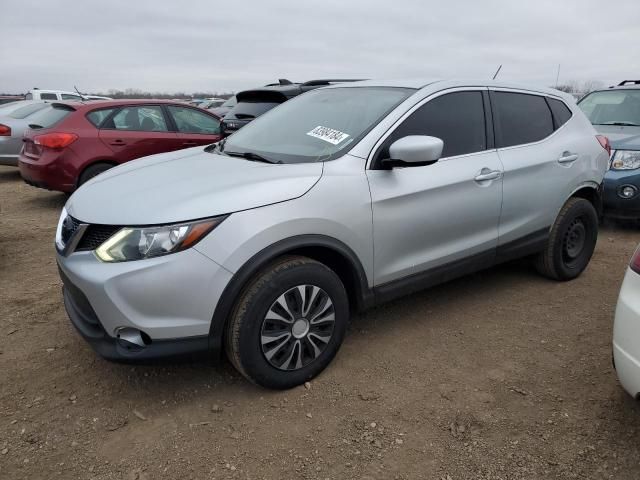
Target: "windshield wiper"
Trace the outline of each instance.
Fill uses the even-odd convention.
[[[268,159],[256,153],[247,151],[248,152],[241,152],[225,151],[224,153],[229,156],[238,157],[243,158],[247,160],[260,162],[272,164],[281,164],[283,161],[276,161]]]
[[[604,125],[623,126],[640,126],[640,124],[632,122],[620,121],[611,121],[613,122],[608,122],[597,125]]]

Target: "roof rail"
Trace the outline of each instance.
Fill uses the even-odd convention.
[[[624,86],[629,84],[632,85],[640,85],[640,80],[624,80],[617,85],[618,86]]]
[[[311,86],[328,85],[332,83],[352,82],[361,81],[365,79],[319,79],[317,80],[312,80],[302,83],[301,86]]]

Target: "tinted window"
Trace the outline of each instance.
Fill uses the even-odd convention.
[[[43,100],[57,100],[57,95],[53,93],[41,93],[39,97]]]
[[[32,114],[49,106],[49,104],[45,103],[34,103],[36,104],[31,104],[17,109],[7,116],[17,119],[23,119]]]
[[[486,150],[486,137],[483,101],[481,92],[457,92],[440,96],[430,101],[411,114],[386,140],[377,158],[389,158],[388,148],[395,140],[411,135],[428,135],[442,139],[444,143],[442,157],[448,157]]]
[[[227,118],[246,119],[252,119],[261,115],[279,105],[281,103],[267,102],[240,102],[227,114]]]
[[[142,106],[138,107],[127,107],[123,108],[102,127],[121,130],[140,131],[168,131],[161,107],[157,106]]]
[[[114,109],[102,109],[100,110],[95,110],[87,114],[87,118],[94,126],[99,127],[106,118],[112,113]]]
[[[51,127],[59,122],[73,112],[73,110],[63,105],[47,105],[47,107],[29,116],[29,125],[36,125],[40,128],[47,128]]]
[[[579,102],[579,105],[593,125],[630,125],[635,126],[640,125],[640,89],[620,89],[618,90],[611,90],[594,92],[588,95]]]
[[[557,129],[563,125],[571,118],[572,114],[571,110],[567,107],[565,103],[559,100],[554,99],[546,97],[553,114]]]
[[[181,133],[220,134],[220,123],[216,118],[191,108],[174,106],[168,106],[169,110],[173,118],[178,129]]]
[[[496,115],[496,122],[498,137],[498,147],[504,147],[535,142],[539,141],[553,133],[553,122],[550,110],[543,96],[505,92],[492,92],[492,101]]]
[[[63,94],[65,93],[61,94],[61,99],[64,100],[78,100],[78,101],[82,99],[79,95],[67,94]]]

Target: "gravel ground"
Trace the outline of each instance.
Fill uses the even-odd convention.
[[[619,388],[611,363],[611,328],[616,299],[626,263],[640,237],[638,229],[610,225],[602,229],[596,253],[585,275],[570,283],[553,283],[537,276],[525,261],[503,265],[391,303],[355,318],[342,348],[331,367],[309,385],[284,392],[271,392],[248,384],[226,364],[216,367],[204,362],[139,366],[113,364],[98,358],[70,326],[63,309],[52,244],[56,221],[66,197],[27,186],[14,169],[0,166],[0,479],[296,479],[497,479],[640,478],[640,407]]]

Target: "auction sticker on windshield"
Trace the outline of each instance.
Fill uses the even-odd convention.
[[[349,137],[349,134],[327,127],[322,126],[318,126],[314,128],[314,129],[307,133],[307,135],[323,140],[332,144],[336,145],[340,143],[344,140]]]

